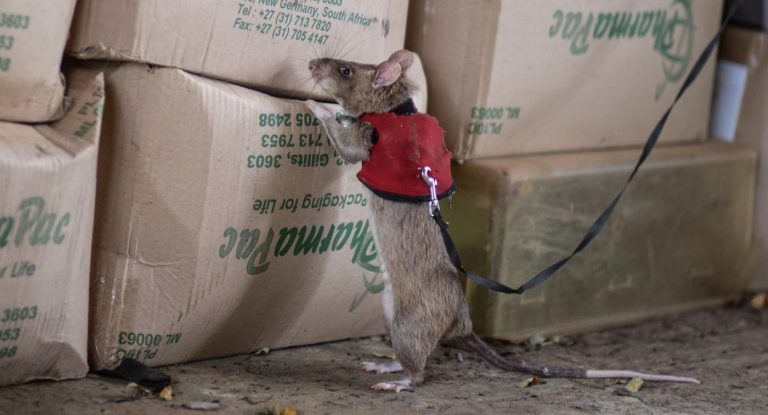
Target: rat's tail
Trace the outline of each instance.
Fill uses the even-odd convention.
[[[491,364],[503,370],[526,373],[541,377],[560,378],[631,378],[638,377],[645,380],[692,383],[700,383],[698,379],[683,377],[642,373],[633,371],[615,370],[586,370],[582,369],[541,366],[519,358],[506,358],[500,355],[489,345],[473,332],[459,341],[469,349],[477,353]]]

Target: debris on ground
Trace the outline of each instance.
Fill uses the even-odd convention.
[[[462,351],[464,362],[460,363],[456,349],[440,347],[429,360],[426,380],[411,393],[394,394],[369,390],[371,385],[383,381],[399,379],[401,374],[371,374],[360,369],[360,361],[372,358],[372,350],[386,351],[381,340],[361,339],[276,350],[257,358],[239,356],[161,367],[161,371],[173,379],[173,401],[166,401],[127,381],[90,375],[84,379],[60,382],[42,381],[0,388],[0,408],[11,408],[14,414],[100,415],[179,414],[254,415],[262,408],[269,408],[267,414],[280,415],[288,404],[306,414],[354,415],[364,413],[400,415],[415,413],[463,414],[526,413],[594,413],[627,414],[668,413],[693,414],[768,413],[768,385],[765,381],[765,369],[768,365],[768,306],[758,312],[749,305],[750,296],[738,307],[722,308],[666,317],[627,327],[567,336],[573,347],[546,347],[534,350],[515,343],[492,341],[493,346],[502,354],[552,366],[598,368],[623,368],[695,377],[703,381],[697,385],[646,381],[635,394],[624,387],[629,382],[612,379],[545,379],[546,383],[519,389],[515,386],[530,375],[496,369],[473,353]],[[194,412],[181,404],[185,402],[208,401],[219,401],[220,409]]]
[[[526,388],[530,386],[537,385],[545,383],[540,378],[536,376],[531,376],[533,377],[529,377],[518,383],[516,385],[517,388],[522,389]]]
[[[298,413],[293,407],[287,406],[281,409],[278,405],[273,408],[264,408],[256,413],[256,415],[297,415]]]
[[[768,300],[768,293],[761,293],[759,294],[755,294],[752,298],[750,302],[752,308],[759,311],[764,309]]]
[[[264,403],[269,401],[273,398],[271,394],[267,395],[249,395],[244,398],[246,402],[247,402],[252,405],[256,405]]]
[[[265,356],[269,354],[271,350],[270,349],[269,347],[264,347],[255,351],[253,354],[257,356]]]
[[[537,334],[530,337],[527,342],[528,346],[532,348],[538,348],[547,345],[548,343],[545,337],[539,334]]]
[[[642,386],[644,382],[643,379],[642,379],[638,377],[634,377],[623,387],[630,392],[635,393],[639,392],[639,391]]]
[[[162,389],[159,393],[159,397],[163,400],[168,401],[172,400],[173,393],[172,391],[172,387],[169,385]]]
[[[138,385],[152,393],[158,393],[171,384],[171,378],[160,370],[151,368],[136,360],[131,358],[125,358],[115,369],[106,369],[95,372],[97,374],[103,376],[122,379],[137,383]]]
[[[212,411],[221,409],[222,405],[218,400],[213,400],[211,401],[193,401],[185,403],[182,406],[186,408],[194,410],[207,411]]]
[[[396,360],[396,356],[394,352],[379,352],[376,351],[372,352],[373,356],[380,358],[386,358],[392,360]]]

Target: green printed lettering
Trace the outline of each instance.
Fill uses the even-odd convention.
[[[654,10],[631,10],[597,13],[597,18],[593,13],[585,14],[581,11],[566,12],[557,9],[553,15],[553,22],[549,28],[548,34],[551,39],[560,33],[562,40],[570,41],[570,53],[575,56],[586,53],[590,45],[590,34],[593,40],[607,39],[611,40],[632,39],[638,37],[646,38],[650,35],[653,39],[653,49],[661,55],[664,79],[657,87],[656,99],[660,98],[667,84],[680,82],[691,62],[695,28],[690,0],[670,0],[670,8]],[[501,133],[502,123],[473,121],[467,124],[467,133],[477,135]],[[484,119],[476,115],[473,108],[473,120]],[[673,19],[668,19],[668,14],[673,14]]]
[[[290,250],[294,242],[298,232],[297,228],[282,228],[279,232],[279,237],[277,242],[273,256],[278,257],[285,256]]]
[[[272,248],[275,232],[270,228],[265,240],[260,243],[260,237],[264,235],[257,229],[246,229],[241,231],[239,235],[240,240],[234,255],[236,260],[248,259],[247,272],[252,276],[266,271],[269,265],[268,256],[271,252],[276,259],[289,255],[295,256],[313,254],[323,254],[329,250],[333,252],[341,250],[351,238],[350,248],[353,252],[352,262],[367,270],[377,272],[380,267],[371,263],[378,257],[368,221],[362,221],[345,223],[337,225],[305,225],[301,227],[285,227],[280,229],[274,249]],[[232,228],[227,228],[223,235],[228,240],[219,247],[219,257],[224,258],[232,254],[238,233]]]
[[[593,15],[590,13],[585,23],[577,30],[576,30],[571,42],[571,46],[570,51],[573,55],[578,55],[583,54],[587,51],[589,46],[588,39],[591,29],[593,21]]]
[[[566,14],[565,22],[562,33],[562,38],[567,40],[572,38],[581,24],[582,14],[581,12],[570,12]]]
[[[4,248],[7,244],[8,238],[13,228],[15,222],[13,217],[7,216],[2,216],[0,219],[0,248]]]
[[[637,32],[638,27],[642,14],[642,13],[637,12],[639,13],[635,13],[634,18],[627,29],[627,31],[626,35],[629,39],[634,37],[636,32]]]
[[[330,245],[334,235],[334,230],[337,229],[335,225],[331,224],[329,228],[329,230],[327,234],[320,243],[319,253],[323,253],[327,251]]]
[[[15,245],[20,246],[27,232],[31,229],[42,213],[44,201],[41,197],[32,197],[26,199],[21,202],[19,210],[22,210],[21,218],[15,239]]]
[[[661,44],[662,44],[664,35],[667,31],[667,22],[666,11],[661,10],[656,12],[656,19],[653,24],[652,35],[655,39],[654,50],[662,50]]]
[[[55,244],[61,244],[63,241],[65,236],[62,231],[63,227],[67,226],[70,222],[70,213],[65,213],[62,217],[56,227],[53,236],[53,240]]]
[[[562,26],[563,22],[563,18],[564,14],[561,10],[556,10],[553,15],[553,18],[557,21],[552,25],[550,26],[549,31],[549,37],[552,38],[556,36]]]
[[[45,244],[49,242],[54,225],[55,221],[55,214],[44,214],[41,219],[36,222],[34,230],[32,234],[31,241],[31,245],[41,245]]]
[[[339,225],[337,229],[335,237],[333,241],[332,250],[334,251],[338,251],[342,249],[348,240],[352,233],[352,231],[355,225],[353,222],[348,222]],[[358,227],[360,224],[358,221]]]
[[[609,30],[608,38],[611,39],[615,38],[626,37],[629,24],[631,19],[631,15],[626,12],[616,12],[612,20],[612,24]]]
[[[638,26],[638,33],[637,31],[639,37],[645,37],[650,29],[653,23],[655,15],[653,11],[646,11],[641,14],[642,17]]]
[[[249,229],[245,229],[240,232],[240,240],[235,254],[236,259],[244,259],[249,257],[255,249],[259,239],[260,235],[259,229],[247,230]]]
[[[234,246],[237,239],[237,231],[230,227],[225,230],[223,235],[225,238],[229,238],[225,246],[223,243],[219,248],[219,258],[225,258],[229,254]]]
[[[271,227],[264,241],[260,243],[261,231],[258,229],[249,230],[245,229],[240,232],[240,239],[235,254],[235,259],[240,260],[247,259],[246,272],[250,275],[256,275],[262,273],[267,270],[269,263],[267,260],[274,234]],[[232,251],[238,239],[238,233],[234,228],[230,227],[225,230],[223,236],[228,239],[225,244],[220,245],[218,252],[220,258],[226,258]]]
[[[266,260],[269,252],[274,235],[274,231],[270,228],[264,241],[256,247],[256,248],[251,254],[245,271],[250,275],[256,275],[264,272],[268,269],[270,262]]]
[[[298,238],[294,248],[294,255],[313,253],[316,252],[321,238],[323,234],[324,227],[320,225],[319,230],[313,224],[307,237],[307,226],[302,226],[298,233]]]
[[[608,29],[611,25],[613,17],[613,14],[609,13],[599,13],[598,16],[593,35],[594,39],[602,39],[605,35]]]

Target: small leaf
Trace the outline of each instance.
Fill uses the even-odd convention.
[[[634,393],[638,392],[641,388],[643,384],[644,383],[642,379],[638,377],[634,377],[636,378],[633,378],[626,384],[624,388],[628,391]]]
[[[529,338],[528,343],[529,346],[534,347],[543,345],[546,343],[546,339],[543,335],[536,334]]]
[[[761,294],[757,294],[752,297],[751,302],[750,302],[753,309],[757,310],[761,310],[765,308],[766,304],[768,301],[768,296],[765,292]]]
[[[534,380],[534,377],[529,377],[520,382],[516,384],[516,387],[520,389],[524,389],[531,385],[531,384]]]
[[[529,377],[531,378],[527,378],[520,382],[516,384],[516,387],[520,389],[523,389],[528,387],[533,381],[533,377]]]
[[[172,388],[170,385],[165,387],[159,392],[159,397],[165,401],[169,401],[173,399],[172,394],[173,396]]]
[[[376,357],[383,358],[387,358],[393,360],[397,359],[396,358],[396,356],[394,352],[385,352],[387,353],[378,352],[374,351],[372,354]]]
[[[297,411],[293,408],[289,406],[286,406],[280,413],[280,415],[297,415]]]
[[[544,383],[540,378],[536,376],[532,376],[532,377],[527,378],[520,382],[516,384],[516,388],[522,389],[526,388],[530,386],[536,385]]]

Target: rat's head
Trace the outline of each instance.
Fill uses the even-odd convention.
[[[386,112],[406,101],[416,88],[405,76],[405,71],[413,64],[414,55],[405,49],[394,53],[385,61],[377,65],[371,65],[325,58],[310,60],[309,69],[315,82],[326,92],[336,99],[349,115],[356,116],[365,113]]]

